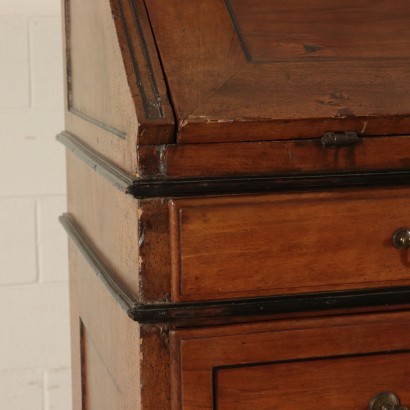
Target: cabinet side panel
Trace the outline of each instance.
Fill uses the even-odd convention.
[[[78,136],[93,148],[130,172],[134,173],[137,167],[137,157],[135,151],[138,122],[121,55],[120,45],[117,38],[114,22],[109,2],[101,0],[86,2],[75,0],[65,0],[66,86],[66,129]]]
[[[115,279],[137,298],[139,297],[139,266],[138,243],[138,202],[134,198],[119,191],[106,180],[99,175],[79,159],[69,152],[67,158],[68,198],[68,210],[87,237],[92,242],[102,259],[111,269],[116,276]]]
[[[140,336],[139,325],[128,318],[126,314],[115,302],[100,282],[83,257],[70,242],[70,275],[73,364],[74,410],[131,409],[141,409],[140,388]]]

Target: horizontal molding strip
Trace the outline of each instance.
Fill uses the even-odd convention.
[[[133,179],[123,170],[105,159],[85,144],[80,141],[79,139],[69,132],[64,131],[57,135],[57,140],[65,145],[67,149],[68,149],[98,173],[104,177],[120,191],[128,193],[128,189],[133,186]]]
[[[56,138],[93,169],[104,177],[120,190],[130,194],[139,199],[166,197],[179,197],[213,195],[244,194],[320,189],[342,187],[364,187],[394,185],[410,185],[410,169],[371,172],[353,173],[320,174],[282,176],[278,175],[268,176],[233,177],[217,178],[137,179],[132,177],[120,168],[97,153],[69,132],[63,131]]]
[[[140,303],[124,289],[115,282],[113,273],[104,263],[98,255],[95,248],[85,236],[81,229],[70,214],[63,214],[59,219],[71,239],[99,278],[117,302],[126,312],[131,319],[140,323],[193,323],[197,324],[219,322],[223,319],[241,318],[289,313],[368,307],[403,305],[410,303],[410,287],[404,287],[351,291],[327,292],[274,297],[251,298],[230,300],[188,303]]]
[[[121,287],[115,281],[109,269],[101,260],[97,255],[95,248],[85,236],[78,224],[75,222],[70,214],[65,213],[58,218],[60,222],[66,231],[69,237],[77,247],[80,252],[87,261],[101,281],[117,302],[127,313],[130,317],[132,311],[137,305],[136,300]]]

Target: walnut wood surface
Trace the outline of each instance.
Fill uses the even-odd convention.
[[[138,121],[121,57],[121,53],[116,34],[110,6],[108,1],[100,0],[89,2],[84,2],[76,0],[62,0],[65,7],[66,65],[66,129],[79,136],[91,147],[133,175],[137,167],[137,157],[135,151],[137,140]],[[107,66],[107,71],[100,69]]]
[[[173,374],[181,384],[180,389],[175,391],[172,408],[176,410],[214,409],[214,403],[218,404],[218,409],[264,409],[281,408],[291,410],[298,408],[310,409],[325,408],[332,410],[367,408],[369,400],[380,391],[391,390],[397,393],[407,404],[410,400],[408,385],[410,375],[408,361],[409,353],[396,356],[393,351],[410,351],[410,317],[408,312],[390,314],[338,316],[326,318],[269,322],[202,329],[190,329],[171,332],[171,344],[174,355],[172,366]],[[282,361],[290,361],[289,365],[274,365]],[[354,355],[358,358],[340,357]],[[305,369],[307,373],[299,373]],[[321,359],[315,362],[311,359]]]
[[[125,169],[134,174],[137,168],[137,160],[135,150],[135,144],[172,142],[174,138],[174,125],[173,112],[168,100],[164,81],[150,27],[142,0],[97,0],[90,2],[84,2],[77,0],[63,0],[66,12],[66,61],[67,103],[66,126],[68,130],[80,136],[90,145]]]
[[[272,1],[268,0],[64,0],[66,28],[66,129],[134,178],[248,176],[395,170],[409,168],[410,102],[410,3],[405,0]],[[409,406],[410,315],[408,305],[297,313],[218,319],[212,322],[183,322],[179,328],[162,325],[139,325],[126,316],[79,252],[69,243],[73,395],[74,410],[259,409],[365,409],[373,394],[391,389]],[[68,210],[120,285],[142,303],[217,301],[222,299],[410,285],[410,252],[393,249],[390,237],[398,227],[410,227],[409,188],[343,189],[323,192],[245,195],[188,199],[158,198],[138,201],[116,189],[70,152],[68,156]],[[362,139],[358,145],[334,149],[322,148],[320,138],[326,131],[356,131]],[[231,324],[242,319],[250,323]]]
[[[138,147],[140,173],[142,177],[162,176],[173,177],[197,177],[286,174],[291,173],[362,171],[371,170],[388,170],[410,168],[410,136],[389,137],[363,138],[359,144],[347,147],[333,148],[323,148],[320,139],[305,140],[248,142],[224,144],[173,144],[161,146],[142,146]]]
[[[403,354],[362,355],[347,357],[284,362],[257,366],[220,369],[216,372],[215,388],[218,396],[217,401],[219,410],[242,409],[250,409],[267,410],[276,408],[285,409],[298,409],[315,410],[319,407],[327,410],[365,409],[370,399],[380,392],[395,391],[406,404],[410,399],[408,388],[410,377],[410,350]]]
[[[139,326],[129,319],[98,280],[84,259],[74,247],[70,246],[70,288],[73,377],[73,410],[87,410],[140,409],[141,393],[137,387],[140,383],[140,339]]]
[[[73,216],[80,227],[92,243],[101,258],[114,273],[114,279],[139,301],[156,302],[169,301],[171,292],[171,261],[168,206],[168,201],[158,199],[139,201],[134,198],[119,191],[106,180],[96,173],[82,161],[70,152],[67,152],[68,210]]]
[[[73,410],[140,410],[170,409],[171,382],[170,375],[170,358],[168,344],[168,330],[165,326],[147,325],[140,326],[129,318],[102,285],[81,254],[70,243],[70,288],[73,379]]]
[[[409,52],[410,5],[407,0],[394,1],[346,0],[327,2],[323,0],[286,2],[226,0],[171,0],[166,3],[156,0],[145,0],[169,87],[178,124],[178,142],[186,143],[243,141],[317,137],[328,131],[355,131],[364,135],[404,134],[410,132],[410,99]]]
[[[299,0],[289,0],[273,3],[269,0],[254,0],[250,7],[248,0],[224,0],[243,46],[246,51],[248,59],[254,62],[314,61],[366,59],[383,58],[381,59],[410,58],[410,52],[402,47],[410,41],[408,13],[408,3],[401,1],[394,4],[388,1],[361,0],[356,2],[336,0],[330,3],[326,0],[316,0],[307,4]]]
[[[407,250],[399,251],[392,245],[391,237],[400,226],[407,227],[410,223],[410,216],[406,209],[410,194],[407,188],[348,191],[241,196],[229,198],[189,199],[173,200],[171,207],[171,236],[173,283],[173,298],[182,301],[222,299],[336,290],[397,286],[410,283],[410,260]]]
[[[147,14],[143,0],[110,0],[113,15],[117,30],[118,41],[120,45],[125,69],[131,93],[139,121],[138,144],[153,144],[174,141],[174,116],[172,108],[168,99],[166,86]]]
[[[67,177],[68,211],[73,214],[75,220],[94,245],[104,261],[110,266],[117,276],[114,279],[124,286],[138,299],[140,295],[139,274],[138,218],[138,201],[131,197],[124,194],[116,189],[107,181],[96,173],[84,163],[70,152],[67,152]]]
[[[139,243],[140,265],[139,271],[140,277],[140,284],[141,300],[151,302],[166,302],[171,300],[171,254],[170,249],[169,218],[168,201],[159,199],[140,201],[139,216]]]

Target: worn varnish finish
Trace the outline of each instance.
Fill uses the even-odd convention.
[[[168,208],[168,201],[155,199],[151,200],[139,201],[119,191],[105,179],[100,177],[82,161],[68,152],[68,182],[69,210],[75,217],[75,221],[92,241],[98,253],[115,274],[114,279],[121,285],[126,287],[136,300],[152,302],[169,300],[171,292],[170,244]],[[79,185],[77,181],[84,182]]]
[[[139,276],[138,213],[138,201],[120,192],[104,179],[99,176],[80,160],[68,152],[67,157],[67,178],[68,208],[75,217],[76,221],[88,237],[92,239],[97,250],[117,275],[116,280],[138,298],[140,293]]]
[[[111,9],[108,1],[100,0],[89,2],[84,2],[77,0],[65,0],[63,4],[65,12],[66,62],[66,128],[75,134],[80,135],[90,146],[120,165],[129,172],[133,173],[137,167],[137,157],[133,148],[136,144],[136,131],[138,127],[138,121],[121,59],[121,51],[117,39],[114,22],[111,16]],[[100,71],[100,67],[107,67],[107,72]]]
[[[67,75],[67,97],[66,128],[83,139],[86,143],[133,175],[137,174],[138,162],[136,152],[136,143],[168,143],[174,140],[174,117],[166,93],[165,83],[161,70],[144,5],[142,1],[119,0],[115,1],[98,0],[91,2],[84,2],[77,0],[64,0],[63,4],[66,14],[65,26]],[[138,26],[134,21],[138,17]]]
[[[130,319],[101,284],[84,259],[74,247],[70,246],[70,261],[71,269],[70,288],[73,379],[74,409],[94,409],[102,410],[125,409],[169,409],[171,391],[169,373],[169,350],[166,340],[167,328],[163,325],[140,326]]]
[[[392,235],[399,227],[409,225],[410,216],[406,209],[410,193],[407,187],[398,189],[363,190],[332,192],[281,194],[243,197],[175,200],[171,204],[171,235],[173,278],[173,297],[177,300],[225,299],[229,298],[322,291],[410,284],[410,259],[407,250],[399,251],[392,244]]]
[[[393,248],[390,236],[400,227],[410,228],[408,209],[410,110],[410,3],[405,0],[354,1],[186,0],[65,0],[66,131],[68,178],[68,218],[83,236],[70,239],[70,283],[73,389],[74,410],[259,409],[366,409],[371,398],[386,389],[397,394],[405,405],[410,405],[408,385],[410,374],[409,252]],[[323,134],[335,130],[343,141],[350,132],[358,134],[347,146],[329,147],[322,143]],[[89,254],[77,246],[87,242]]]
[[[97,280],[85,261],[75,248],[70,246],[70,285],[72,345],[74,409],[96,409],[111,410],[116,408],[121,409],[138,409],[140,401],[140,391],[132,386],[140,384],[140,370],[139,366],[140,348],[139,326],[130,320]],[[120,348],[111,350],[115,346],[127,346],[126,350]]]
[[[221,368],[217,370],[215,375],[216,381],[218,409],[248,409],[256,407],[260,410],[276,408],[289,409],[317,409],[318,405],[322,408],[339,410],[364,408],[367,398],[371,398],[375,391],[380,392],[393,387],[399,393],[402,400],[409,400],[410,396],[407,392],[410,375],[410,349],[402,353],[383,353],[350,355],[328,358],[309,358],[305,360],[293,360],[253,366],[240,366],[232,368]]]
[[[410,284],[408,252],[395,250],[391,241],[394,230],[410,225],[410,217],[406,211],[409,193],[407,188],[349,190],[308,193],[277,194],[223,198],[159,200],[155,199],[138,201],[122,193],[70,154],[70,167],[68,175],[70,200],[69,207],[79,225],[114,272],[116,280],[130,290],[136,299],[145,302],[194,301],[291,294],[307,292],[391,287]],[[78,180],[85,181],[85,185],[76,184]],[[92,192],[86,188],[91,185],[95,186]]]
[[[180,303],[148,302],[134,297],[116,278],[120,276],[113,272],[99,254],[94,245],[78,225],[70,214],[65,213],[59,219],[71,240],[100,281],[118,304],[132,320],[145,324],[159,323],[180,326],[211,324],[231,321],[238,322],[249,320],[256,316],[263,317],[291,315],[295,312],[308,315],[315,311],[317,316],[320,311],[340,311],[344,308],[354,308],[358,311],[364,311],[381,306],[386,310],[403,309],[409,303],[410,286],[358,290],[336,291],[264,297],[229,299],[218,301],[213,300],[204,302]],[[397,233],[394,237],[397,244]],[[398,232],[406,230],[401,228]]]
[[[176,144],[156,146],[139,146],[138,151],[141,177],[153,176],[174,178],[187,177],[210,177],[301,174],[305,173],[338,172],[376,170],[380,171],[406,168],[410,168],[409,136],[363,137],[357,145],[337,148],[323,148],[320,138],[304,140],[247,142],[228,144]]]
[[[390,314],[337,316],[326,318],[269,322],[204,329],[178,330],[170,334],[174,356],[172,367],[174,378],[181,383],[180,389],[176,389],[173,398],[173,409],[267,409],[280,408],[291,410],[298,408],[313,410],[322,407],[334,410],[366,408],[369,401],[378,392],[394,389],[406,404],[410,399],[408,387],[410,372],[409,364],[399,362],[409,357],[410,343],[410,317],[408,312]],[[318,383],[314,384],[307,374],[299,373],[304,365],[309,373],[316,368],[318,372],[314,374]],[[328,367],[336,369],[327,374]],[[401,357],[396,356],[395,352],[401,353]],[[282,362],[290,362],[286,367]],[[379,373],[370,373],[371,369]]]
[[[410,108],[408,58],[410,5],[406,0],[396,1],[393,7],[390,1],[335,1],[330,3],[324,0],[306,3],[300,0],[272,4],[270,0],[245,1],[201,0],[193,2],[188,0],[171,0],[165,5],[159,0],[146,0],[178,122],[178,141],[186,143],[243,141],[317,137],[328,131],[355,131],[364,135],[405,134],[410,130],[409,112]],[[403,30],[398,37],[397,30]]]

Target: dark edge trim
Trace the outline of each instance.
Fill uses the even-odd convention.
[[[125,171],[98,155],[89,147],[78,140],[78,139],[68,132],[65,131],[57,135],[57,140],[64,144],[67,148],[88,165],[95,171],[100,174],[118,189],[123,192],[128,193],[133,188],[133,180]]]
[[[410,353],[410,349],[400,349],[394,350],[367,352],[347,354],[334,355],[324,356],[318,356],[302,358],[294,359],[286,359],[273,361],[259,362],[246,363],[227,365],[213,367],[217,370],[233,369],[248,368],[265,366],[285,364],[291,363],[312,362],[326,360],[332,360],[352,358],[357,358],[375,356],[389,355],[398,354],[406,354]]]
[[[64,24],[66,48],[65,50],[66,64],[65,70],[66,78],[66,84],[67,96],[66,94],[67,111],[80,118],[123,139],[127,137],[126,133],[117,129],[78,110],[73,107],[72,74],[71,42],[71,25],[70,4],[70,0],[64,0]]]
[[[69,112],[86,121],[104,130],[109,132],[114,135],[122,139],[126,139],[127,135],[125,132],[119,130],[92,117],[91,117],[84,113],[79,111],[71,106],[70,106],[68,110]]]
[[[81,392],[81,401],[82,405],[81,410],[85,410],[87,403],[87,369],[85,364],[87,359],[85,342],[86,332],[85,326],[80,316],[79,319],[79,324],[80,346],[80,370]]]
[[[137,304],[134,298],[131,296],[115,282],[110,271],[98,257],[93,247],[85,237],[78,226],[69,214],[65,213],[58,218],[60,222],[66,231],[69,237],[74,243],[97,275],[98,277],[116,301],[129,315],[135,308]]]
[[[188,321],[200,322],[238,317],[246,317],[270,315],[284,313],[318,311],[352,308],[385,306],[406,304],[410,303],[410,287],[394,287],[379,289],[349,291],[327,292],[282,296],[237,299],[229,300],[186,303],[161,303],[145,304],[139,303],[125,290],[116,283],[110,270],[98,256],[95,248],[86,237],[80,228],[69,214],[63,214],[59,219],[68,234],[97,275],[114,298],[127,313],[130,318],[141,323],[182,323]]]
[[[216,366],[212,368],[213,401],[213,410],[218,410],[218,380],[219,372],[228,369],[237,369],[276,365],[294,363],[313,362],[329,360],[342,360],[358,358],[364,358],[378,356],[389,356],[394,355],[409,354],[410,350],[406,349],[400,350],[379,351],[363,353],[346,354],[326,356],[311,357],[295,359],[282,360],[266,362],[249,363],[221,366]]]
[[[227,9],[232,24],[235,32],[237,35],[243,51],[248,62],[254,62],[252,55],[246,42],[244,38],[236,17],[236,14],[232,6],[231,1],[232,0],[224,0],[225,5]]]
[[[64,131],[58,135],[57,139],[93,169],[104,177],[120,190],[130,194],[139,199],[144,199],[164,197],[182,197],[212,195],[243,194],[261,193],[334,188],[352,188],[378,186],[391,186],[410,185],[410,169],[380,171],[357,173],[315,174],[282,176],[281,175],[215,178],[143,179],[135,179],[110,161],[106,159],[68,132]]]
[[[63,10],[64,16],[63,25],[64,23],[63,31],[65,43],[65,47],[64,51],[65,55],[65,65],[64,70],[66,85],[66,101],[67,109],[70,110],[72,103],[72,79],[71,48],[71,23],[70,4],[70,0],[63,0]]]
[[[165,117],[160,94],[156,83],[151,61],[145,37],[135,3],[133,0],[128,0],[132,11],[133,19],[133,23],[137,29],[139,37],[141,49],[144,57],[150,83],[150,87],[155,99],[151,100],[148,98],[140,72],[139,66],[135,55],[133,51],[133,45],[127,20],[125,16],[123,0],[118,0],[118,5],[120,12],[121,21],[126,38],[135,75],[137,79],[137,85],[140,92],[140,96],[142,101],[145,114],[148,119],[164,119]]]
[[[141,199],[163,197],[183,197],[213,195],[246,194],[260,194],[272,192],[308,191],[333,188],[355,188],[377,186],[397,186],[410,184],[410,170],[394,171],[387,170],[382,172],[350,173],[311,175],[273,176],[256,176],[244,177],[181,179],[145,180],[134,180],[133,185],[129,189],[129,193],[135,197]]]

